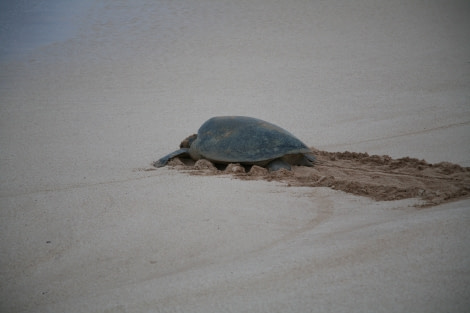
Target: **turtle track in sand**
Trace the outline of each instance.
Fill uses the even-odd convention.
[[[168,166],[185,171],[193,175],[230,175],[235,178],[247,180],[262,180],[283,182],[291,186],[328,187],[357,195],[369,197],[379,201],[385,201],[412,198],[418,198],[423,200],[417,206],[424,207],[431,206],[468,197],[470,196],[470,168],[447,162],[431,164],[423,160],[407,157],[394,159],[389,156],[370,155],[366,153],[348,152],[330,152],[313,149],[312,150],[318,161],[313,168],[300,166],[293,166],[292,172],[283,169],[270,173],[266,169],[255,166],[242,166],[233,164],[226,166],[215,166],[206,160],[201,160],[196,163],[190,159],[176,158],[170,161]]]

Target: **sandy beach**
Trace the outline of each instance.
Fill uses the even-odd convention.
[[[265,1],[123,1],[89,0],[71,6],[60,0],[0,5],[0,255],[0,312],[467,312],[470,307],[470,81],[470,5],[465,1]],[[322,162],[310,170],[297,166],[291,174],[278,175],[197,171],[191,164],[153,168],[153,162],[176,149],[184,138],[196,132],[205,120],[218,115],[242,115],[263,119],[285,128],[312,148]]]

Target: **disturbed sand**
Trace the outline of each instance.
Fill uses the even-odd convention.
[[[423,200],[418,206],[431,206],[468,197],[470,193],[470,168],[447,162],[431,164],[424,160],[408,157],[395,159],[387,155],[370,155],[366,153],[348,152],[329,152],[312,149],[317,159],[315,166],[311,168],[302,166],[293,166],[292,171],[282,169],[275,172],[270,172],[260,166],[243,166],[239,164],[229,164],[225,166],[215,166],[207,160],[194,161],[186,158],[175,158],[169,162],[170,166],[186,171],[194,175],[220,175],[229,174],[237,178],[246,180],[261,179],[269,181],[277,181],[285,183],[290,186],[328,187],[357,195],[369,197],[378,201],[385,201],[415,198]]]

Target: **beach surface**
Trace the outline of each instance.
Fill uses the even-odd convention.
[[[72,8],[59,0],[0,6],[0,69],[0,312],[467,312],[470,307],[470,206],[468,177],[470,161],[470,8],[468,1],[266,1],[122,1],[88,0]],[[261,118],[287,129],[315,151],[322,162],[313,168],[296,167],[290,175],[208,172],[175,161],[169,166],[156,169],[151,164],[179,147],[181,140],[194,133],[210,116],[239,115]]]

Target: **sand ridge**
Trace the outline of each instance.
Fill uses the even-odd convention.
[[[204,159],[196,161],[184,158],[175,158],[169,162],[169,166],[176,169],[186,171],[192,175],[230,175],[236,178],[246,180],[262,180],[283,182],[290,186],[328,187],[357,195],[369,197],[378,201],[386,201],[410,198],[418,198],[424,200],[416,206],[426,207],[464,198],[470,196],[470,168],[447,162],[443,162],[432,164],[425,161],[410,157],[399,158],[395,159],[387,155],[371,155],[367,153],[351,152],[333,152],[323,151],[312,148],[317,159],[315,167],[294,166],[292,171],[282,169],[275,172],[269,172],[264,168],[257,166],[246,166],[238,164],[216,165]]]

